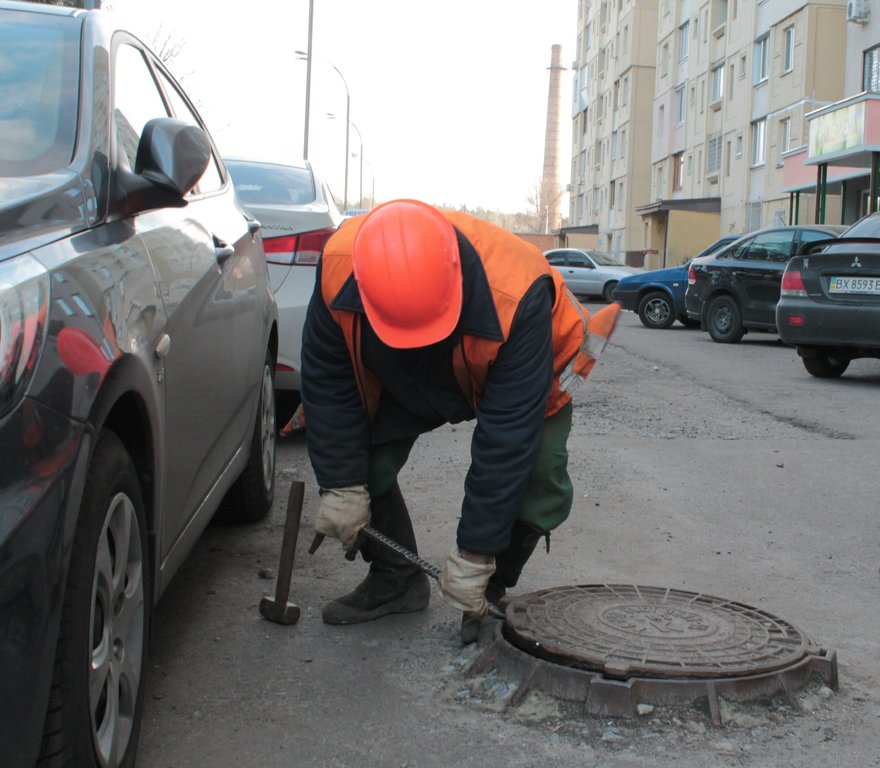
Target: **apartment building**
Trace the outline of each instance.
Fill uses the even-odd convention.
[[[589,244],[641,267],[643,254],[640,238],[641,218],[635,210],[650,199],[651,98],[654,88],[657,0],[578,0],[578,20],[577,57],[574,65],[572,153],[569,223],[565,230],[566,240],[573,244],[588,238]]]
[[[844,95],[847,0],[659,0],[658,6],[625,0],[606,2],[581,0],[579,14],[578,80],[575,95],[570,227],[595,227],[599,247],[627,254],[631,264],[643,261],[648,268],[679,264],[722,234],[746,232],[762,227],[815,220],[816,180],[785,178],[786,156],[806,143],[810,113],[838,102]],[[635,67],[650,77],[650,90],[643,79],[638,104],[631,92],[626,112],[607,127],[595,118],[602,109],[602,85],[592,75],[600,69],[594,65],[613,30],[615,43],[623,26],[639,26],[644,36],[652,20],[655,25],[653,46],[646,45]],[[595,164],[605,140],[611,145],[624,124],[649,157],[632,152],[627,163]],[[613,82],[625,72],[620,47],[612,47]],[[612,199],[630,207],[619,212],[605,202]],[[649,116],[636,121],[638,132],[630,125],[632,115]]]
[[[880,8],[875,0],[848,0],[845,10],[845,45],[841,50],[823,46],[821,50],[821,64],[834,55],[844,60],[844,97],[833,104],[819,106],[806,115],[806,131],[801,142],[792,144],[788,152],[784,153],[783,190],[790,195],[789,209],[793,220],[807,219],[829,223],[852,223],[865,214],[880,210]]]

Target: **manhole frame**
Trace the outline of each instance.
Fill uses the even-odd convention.
[[[494,668],[517,686],[507,704],[507,708],[516,708],[534,690],[562,700],[582,704],[587,716],[636,718],[639,705],[666,706],[694,705],[701,699],[707,700],[710,719],[714,725],[721,725],[720,698],[741,702],[783,694],[796,711],[801,707],[795,694],[817,676],[832,690],[838,690],[838,667],[836,651],[814,644],[806,634],[789,622],[784,622],[800,633],[803,643],[803,656],[787,665],[753,674],[716,676],[665,676],[629,674],[626,668],[589,669],[556,662],[551,659],[529,653],[505,637],[504,628],[508,621],[486,620],[479,641],[482,650],[467,669],[466,676],[473,677]],[[765,612],[740,604],[761,614]]]

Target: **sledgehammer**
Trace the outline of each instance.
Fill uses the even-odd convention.
[[[268,620],[285,625],[295,624],[300,616],[300,609],[297,605],[288,602],[293,565],[303,505],[305,484],[301,481],[293,481],[289,494],[277,581],[275,599],[263,596],[259,605],[260,614]]]

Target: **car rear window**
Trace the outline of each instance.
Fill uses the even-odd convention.
[[[81,22],[74,18],[25,12],[3,11],[0,15],[0,149],[0,177],[30,176],[48,173],[65,167],[70,163],[75,146],[79,83],[79,37]]]
[[[316,200],[316,192],[311,173],[308,169],[280,165],[244,163],[230,160],[225,162],[241,201],[246,205],[264,204],[285,205],[300,205],[312,203]]]

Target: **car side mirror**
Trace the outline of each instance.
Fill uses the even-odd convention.
[[[156,118],[147,122],[141,135],[136,154],[134,172],[120,167],[118,174],[118,194],[120,201],[121,213],[126,216],[152,209],[167,207],[184,207],[186,203],[185,196],[193,189],[208,167],[212,154],[210,141],[204,131],[197,126],[172,118]]]
[[[193,189],[207,168],[211,157],[210,142],[202,129],[194,125],[170,118],[155,118],[146,123],[138,146],[134,172],[182,198]]]

